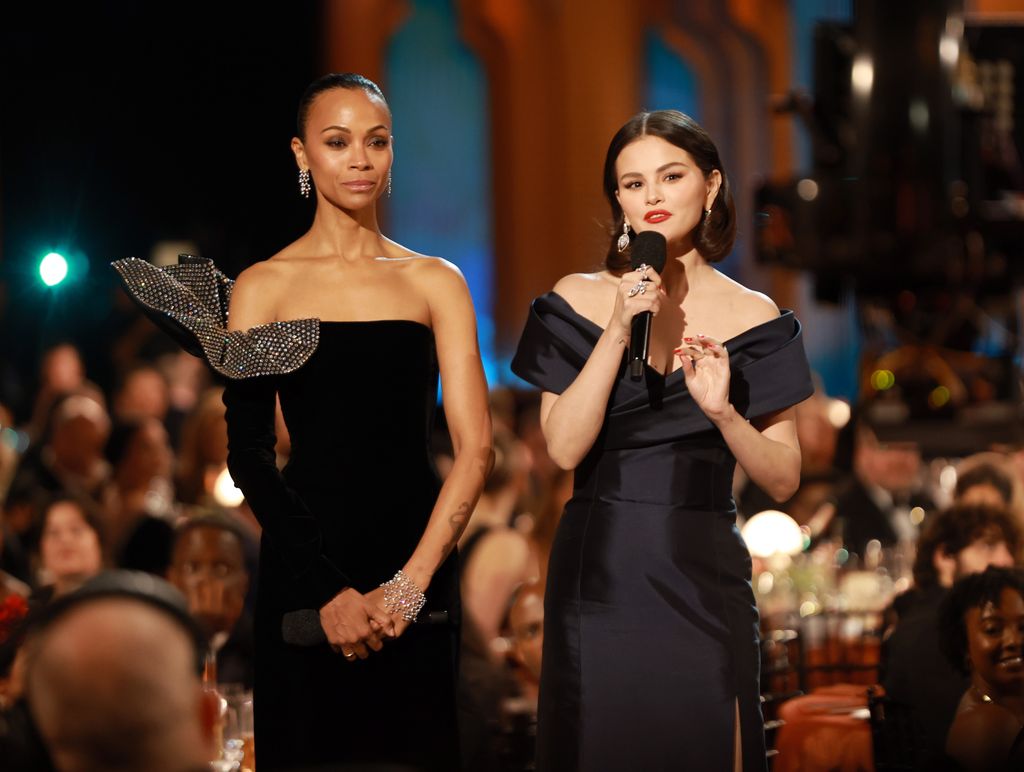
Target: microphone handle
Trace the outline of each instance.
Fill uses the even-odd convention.
[[[649,343],[653,314],[649,311],[644,311],[634,316],[631,325],[631,332],[629,348],[629,367],[631,379],[635,381],[642,380],[649,351]]]

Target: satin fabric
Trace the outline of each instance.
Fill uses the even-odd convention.
[[[735,461],[725,441],[689,395],[681,369],[664,377],[648,367],[645,380],[632,382],[622,361],[598,439],[575,472],[574,491],[560,522],[551,557],[545,601],[545,633],[539,709],[538,770],[732,770],[735,708],[738,700],[744,770],[765,770],[765,745],[759,697],[758,615],[750,583],[752,562],[737,529],[731,490]],[[727,341],[731,370],[730,398],[739,412],[749,419],[787,408],[814,392],[797,319],[788,311]],[[576,379],[602,331],[554,292],[535,299],[512,366],[514,373],[543,390],[560,394]]]
[[[283,642],[281,617],[289,611],[319,607],[347,585],[365,593],[392,577],[411,555],[425,529],[441,485],[427,446],[437,394],[438,368],[431,329],[404,319],[370,322],[320,322],[319,347],[301,368],[285,375],[228,382],[225,394],[230,452],[229,469],[263,527],[255,619],[255,730],[260,769],[363,768],[363,764],[401,765],[401,769],[457,770],[460,766],[456,723],[455,690],[459,608],[456,556],[452,555],[433,577],[422,619],[434,611],[447,611],[448,623],[416,625],[367,659],[349,663],[326,644],[305,648]],[[292,444],[289,463],[279,472],[275,463],[274,405],[278,394]]]

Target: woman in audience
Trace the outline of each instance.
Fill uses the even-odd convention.
[[[964,577],[954,585],[942,608],[940,629],[941,641],[951,662],[971,677],[971,684],[962,697],[946,743],[947,753],[969,772],[1024,768],[1024,570],[989,567],[984,573]]]
[[[59,498],[52,501],[43,512],[39,550],[39,574],[41,589],[33,596],[33,601],[48,601],[72,591],[103,569],[103,551],[99,525],[95,517],[81,501],[71,498]]]

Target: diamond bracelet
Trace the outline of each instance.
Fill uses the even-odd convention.
[[[414,622],[426,602],[426,596],[419,588],[402,570],[398,570],[393,578],[379,585],[384,589],[384,608],[390,613],[400,613],[403,619],[408,622]]]

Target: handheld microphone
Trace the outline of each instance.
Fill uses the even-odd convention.
[[[634,316],[632,320],[628,359],[630,376],[635,382],[642,379],[649,351],[650,334],[653,315],[649,310]],[[665,237],[656,231],[645,231],[638,233],[632,244],[631,255],[631,266],[634,270],[644,263],[660,274],[664,268],[667,256],[667,245]]]

